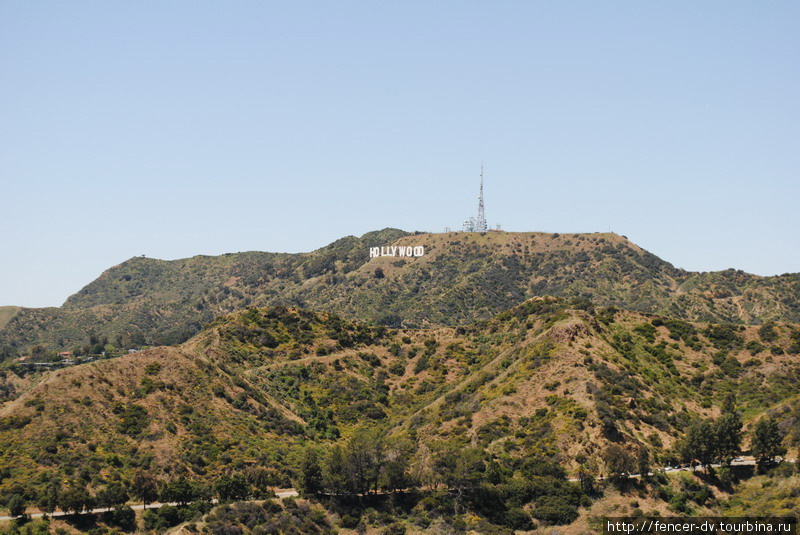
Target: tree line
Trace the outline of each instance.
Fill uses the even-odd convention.
[[[724,401],[720,416],[715,419],[698,419],[688,429],[685,436],[677,443],[674,451],[666,457],[666,461],[675,464],[679,462],[693,466],[700,466],[707,470],[714,464],[730,465],[735,457],[742,452],[743,432],[743,424],[739,413],[735,407],[735,395],[728,395]],[[760,467],[766,467],[775,463],[776,458],[786,453],[786,449],[782,444],[785,435],[775,419],[765,416],[758,421],[752,430],[750,436],[751,453]],[[640,446],[635,453],[631,453],[620,445],[612,443],[606,449],[603,456],[611,479],[624,479],[632,473],[648,475],[651,465],[651,457],[647,447]],[[592,479],[590,473],[582,467],[578,474],[581,481]]]
[[[300,451],[293,476],[295,485],[303,495],[354,502],[365,496],[401,492],[423,492],[438,495],[439,505],[454,515],[469,510],[482,512],[499,523],[519,529],[530,524],[531,516],[554,523],[566,523],[577,517],[577,509],[596,493],[595,470],[582,464],[577,483],[569,482],[562,466],[544,458],[520,458],[503,453],[491,454],[465,437],[422,441],[406,432],[390,434],[380,427],[356,428],[347,438],[332,443],[307,445]],[[133,498],[147,505],[156,501],[184,505],[218,500],[224,502],[270,497],[273,480],[262,466],[244,471],[221,474],[209,482],[189,479],[183,475],[165,482],[143,468],[135,471],[128,481],[115,481],[92,493],[83,481],[72,481],[64,485],[56,476],[35,490],[13,487],[2,499],[12,516],[21,516],[29,505],[35,505],[44,512],[51,513],[57,509],[70,513],[78,513],[96,508],[114,508],[121,522],[133,514],[125,504]],[[674,458],[693,465],[699,464],[707,469],[715,463],[729,464],[740,451],[743,438],[741,417],[735,408],[735,399],[730,397],[725,401],[719,418],[696,421],[678,444]],[[648,475],[652,461],[649,449],[642,446],[633,452],[613,442],[605,451],[604,460],[611,479],[624,479],[634,472]],[[764,416],[754,427],[751,438],[751,450],[760,465],[768,465],[785,452],[782,443],[784,436],[775,420]],[[521,507],[532,503],[532,508]]]
[[[419,444],[406,434],[388,435],[380,428],[359,428],[349,437],[328,446],[311,445],[305,448],[300,459],[296,483],[301,494],[332,500],[336,503],[357,503],[366,497],[400,492],[415,495],[423,491],[429,507],[454,517],[468,510],[475,511],[497,524],[517,529],[531,529],[533,518],[557,524],[569,523],[577,517],[577,508],[590,502],[581,485],[568,481],[564,469],[557,464],[542,458],[516,458],[506,455],[496,458],[481,447],[473,445],[464,439],[441,439]],[[535,504],[530,513],[522,507],[531,502]]]
[[[5,505],[11,516],[18,517],[24,515],[28,506],[33,505],[45,513],[52,513],[59,509],[69,514],[77,514],[98,508],[131,509],[125,505],[132,499],[137,499],[146,506],[157,501],[185,505],[193,502],[218,500],[223,502],[268,497],[272,495],[265,477],[260,477],[258,472],[224,474],[216,478],[212,484],[191,480],[183,476],[167,481],[160,480],[146,470],[137,470],[127,484],[120,482],[112,482],[94,493],[81,481],[71,481],[64,486],[56,477],[34,494],[18,487],[13,488],[4,497]]]

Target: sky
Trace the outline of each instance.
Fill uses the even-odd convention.
[[[342,237],[389,227],[436,232],[459,225],[476,211],[481,161],[485,167],[486,220],[509,231],[616,232],[679,267],[699,272],[735,268],[764,276],[800,271],[800,53],[800,3],[793,1],[549,1],[267,1],[73,2],[8,0],[0,4],[0,305],[56,306],[111,266],[137,255],[167,259],[250,250],[307,252]]]

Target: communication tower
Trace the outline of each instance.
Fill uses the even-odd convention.
[[[483,187],[484,181],[484,175],[483,164],[481,164],[481,176],[480,189],[478,203],[478,210],[477,217],[469,217],[462,225],[462,231],[467,232],[486,232],[488,228],[485,216]]]
[[[476,227],[475,231],[480,232],[487,232],[487,224],[485,216],[484,207],[483,184],[484,180],[483,163],[481,165],[481,179],[479,199],[478,209],[478,213],[476,221]]]

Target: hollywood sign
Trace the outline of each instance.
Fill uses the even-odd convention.
[[[369,247],[370,258],[389,256],[390,257],[420,257],[424,255],[424,246],[384,246],[382,247]]]

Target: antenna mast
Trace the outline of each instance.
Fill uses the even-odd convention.
[[[475,231],[480,232],[487,232],[487,226],[484,209],[484,203],[483,186],[484,178],[483,161],[481,164],[481,179],[479,199],[477,219],[476,222],[476,227]]]

